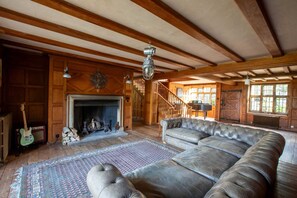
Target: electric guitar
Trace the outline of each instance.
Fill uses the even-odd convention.
[[[26,146],[32,144],[34,141],[34,136],[32,135],[32,131],[31,126],[28,130],[27,124],[25,112],[25,108],[24,104],[25,103],[21,104],[21,108],[20,108],[22,112],[23,116],[24,128],[20,129],[21,139],[20,138],[20,143],[22,146]]]

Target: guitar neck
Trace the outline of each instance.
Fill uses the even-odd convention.
[[[23,116],[24,128],[26,132],[28,129],[27,124],[25,111],[22,111]]]

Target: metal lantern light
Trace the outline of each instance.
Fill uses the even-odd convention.
[[[153,78],[154,74],[154,70],[155,68],[154,63],[152,57],[155,53],[156,52],[156,48],[155,48],[151,46],[150,46],[144,49],[144,55],[148,56],[146,58],[145,56],[144,62],[142,67],[143,71],[143,78],[146,80],[151,80]]]

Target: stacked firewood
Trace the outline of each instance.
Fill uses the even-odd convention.
[[[75,141],[79,141],[80,139],[80,138],[77,133],[77,130],[74,128],[65,127],[63,128],[62,137],[63,138],[62,143],[64,145],[68,145],[70,143]]]

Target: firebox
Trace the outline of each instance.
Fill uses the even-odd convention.
[[[123,127],[123,97],[119,96],[107,96],[85,95],[67,95],[67,121],[68,127],[77,129],[78,133],[85,133],[87,134],[94,131],[98,131],[102,130],[107,132],[108,131],[123,130],[122,125]]]

